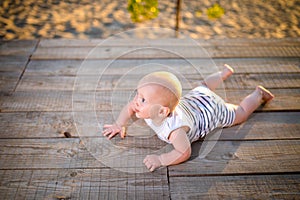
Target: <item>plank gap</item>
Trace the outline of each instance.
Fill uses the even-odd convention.
[[[31,60],[32,55],[34,54],[38,47],[40,42],[40,39],[38,39],[33,49],[30,54],[29,54],[25,65],[22,71],[16,84],[13,90],[12,89],[12,93],[15,92],[25,72]]]

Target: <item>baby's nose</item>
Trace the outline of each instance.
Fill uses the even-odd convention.
[[[135,106],[138,107],[139,107],[139,101],[136,100],[135,102]]]
[[[133,102],[135,106],[139,106],[138,101],[138,99],[136,95],[135,98],[134,97]]]

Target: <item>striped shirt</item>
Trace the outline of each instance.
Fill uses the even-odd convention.
[[[181,98],[179,104],[169,117],[165,119],[161,125],[157,126],[153,123],[151,119],[145,119],[146,123],[154,130],[160,139],[168,143],[170,143],[168,138],[172,131],[184,126],[188,126],[190,129],[187,134],[190,142],[193,142],[201,138],[202,138],[210,132],[217,128],[221,128],[229,126],[233,124],[235,117],[235,113],[232,107],[228,106],[220,97],[206,87],[204,86],[200,86],[190,91],[188,94],[187,94]]]

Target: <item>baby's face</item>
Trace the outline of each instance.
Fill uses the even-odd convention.
[[[146,119],[155,117],[157,116],[152,116],[155,114],[156,108],[162,105],[163,100],[164,96],[160,91],[159,86],[151,85],[147,85],[140,87],[137,89],[137,93],[133,101],[133,109],[136,114],[136,117],[139,118]]]

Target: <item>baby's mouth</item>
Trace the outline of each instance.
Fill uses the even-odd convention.
[[[140,111],[135,107],[134,108],[134,112],[137,113]]]

